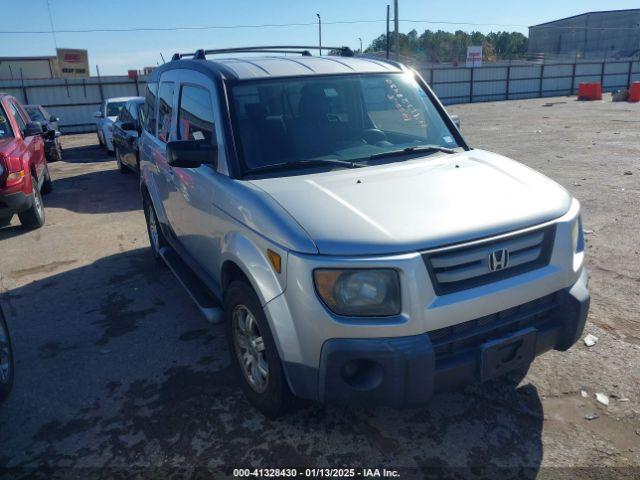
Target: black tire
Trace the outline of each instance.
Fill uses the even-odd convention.
[[[167,245],[163,235],[161,227],[156,215],[155,210],[149,197],[145,194],[143,198],[143,205],[150,244],[151,251],[154,258],[161,266],[166,267],[164,260],[160,254],[159,250]],[[157,242],[155,241],[152,232],[154,221],[157,235]]]
[[[130,172],[129,168],[123,164],[119,151],[117,146],[114,146],[114,154],[119,172],[125,174]]]
[[[44,176],[45,175],[44,181],[41,190],[42,194],[47,194],[52,192],[53,190],[53,182],[51,178],[49,169],[48,164],[45,168]]]
[[[294,404],[294,398],[289,388],[269,325],[259,300],[253,289],[243,281],[233,281],[225,293],[224,307],[226,328],[232,362],[244,394],[252,405],[268,417],[273,418],[283,415],[291,409]],[[236,329],[237,321],[234,317],[234,312],[245,307],[252,315],[258,327],[257,333],[261,336],[264,354],[268,368],[268,374],[265,388],[261,392],[253,386],[240,363],[241,350],[238,344]]]
[[[20,220],[23,228],[29,230],[40,228],[45,224],[45,212],[41,194],[37,186],[37,180],[32,176],[32,191],[33,199],[32,206],[26,211],[18,214]]]
[[[14,367],[12,346],[7,325],[1,310],[0,311],[0,402],[4,401],[7,397],[12,387],[14,379]]]
[[[54,152],[52,156],[53,157],[53,161],[61,161],[63,157],[62,154],[62,148],[58,139],[55,143],[55,148]]]

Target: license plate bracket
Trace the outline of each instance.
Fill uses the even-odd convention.
[[[525,366],[531,363],[535,357],[536,344],[538,330],[532,327],[517,332],[512,335],[484,343],[480,349],[480,380],[484,382],[508,372]]]

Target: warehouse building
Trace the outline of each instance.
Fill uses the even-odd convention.
[[[41,57],[0,57],[0,80],[23,79],[32,79],[55,78],[57,75],[57,57],[53,56],[43,56]]]
[[[626,58],[636,56],[640,53],[640,9],[629,9],[625,10],[590,12],[529,27],[529,38],[528,51],[530,55],[544,53],[545,57],[598,59],[607,58]]]

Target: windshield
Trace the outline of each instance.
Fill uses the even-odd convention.
[[[45,118],[38,107],[36,107],[26,106],[25,109],[27,112],[32,121],[45,122],[47,122]]]
[[[302,78],[290,78],[242,83],[232,88],[235,121],[245,169],[251,171],[274,165],[288,164],[305,160],[334,159],[349,161],[371,161],[372,156],[385,157],[385,161],[401,161],[415,157],[417,152],[410,152],[411,147],[426,145],[451,149],[459,146],[426,93],[410,74],[376,74]],[[406,155],[379,155],[408,148]]]
[[[122,101],[124,102],[111,102],[107,103],[106,109],[107,111],[107,117],[111,117],[118,116],[118,115],[120,111],[124,106],[126,102]]]

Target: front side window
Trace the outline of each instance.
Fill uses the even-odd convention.
[[[117,119],[117,120],[121,122],[125,122],[129,121],[129,114],[127,109],[126,108],[122,108],[119,113]]]
[[[157,138],[164,142],[168,142],[170,133],[173,101],[174,83],[172,82],[162,82],[159,91],[158,123]]]
[[[158,85],[157,81],[152,83],[148,83],[145,92],[145,101],[142,110],[142,123],[146,131],[155,135],[156,126],[155,105],[157,93]]]
[[[29,116],[32,121],[45,122],[47,121],[45,117],[42,113],[40,109],[37,107],[30,107],[28,106],[24,108],[27,112]]]
[[[0,104],[0,138],[8,138],[13,137],[13,134],[11,126],[3,107]]]
[[[187,140],[202,141],[211,144],[215,134],[214,123],[214,114],[212,100],[209,90],[199,87],[188,85],[183,85],[180,96],[178,127],[179,125],[178,138],[182,140]]]
[[[106,106],[106,116],[109,117],[117,117],[119,114],[121,110],[125,105],[126,102],[108,102]]]
[[[371,74],[267,80],[240,83],[231,89],[234,120],[245,170],[249,171],[308,160],[326,160],[373,162],[369,157],[413,147],[429,146],[451,148],[459,147],[456,140],[427,94],[410,74]],[[384,161],[401,161],[416,157],[416,154],[386,156]]]

